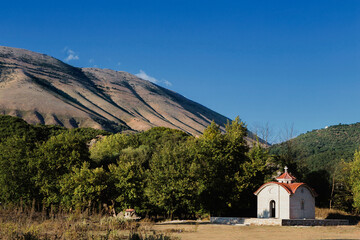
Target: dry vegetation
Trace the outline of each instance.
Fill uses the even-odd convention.
[[[171,236],[171,231],[153,230],[154,223],[146,220],[138,222],[126,220],[119,217],[113,217],[103,213],[92,213],[90,216],[89,212],[60,213],[56,214],[44,212],[36,212],[30,209],[23,209],[19,208],[10,210],[0,209],[0,239],[19,239],[30,240],[75,239],[79,240],[86,239],[104,239],[115,240],[119,239],[150,240],[163,240],[178,239]]]
[[[360,225],[359,220],[360,222],[360,217],[359,215],[351,214],[341,210],[324,208],[316,208],[315,211],[315,215],[317,219],[348,219],[350,224],[353,225]]]
[[[183,240],[233,240],[264,239],[269,240],[274,239],[278,240],[317,239],[360,239],[360,226],[344,226],[322,227],[296,227],[274,226],[248,226],[226,225],[200,224],[188,224],[154,225],[153,230],[162,231],[171,231],[171,229],[177,229],[182,230],[172,234],[175,237],[179,237]]]
[[[320,226],[316,227],[296,226],[291,227],[283,226],[249,226],[227,225],[219,225],[209,224],[209,222],[188,222],[178,223],[174,222],[165,224],[158,224],[153,226],[154,230],[165,232],[172,232],[174,237],[179,237],[183,240],[205,240],[218,239],[225,240],[248,239],[265,239],[288,240],[289,238],[293,240],[300,239],[360,239],[360,224],[358,224],[360,217],[338,210],[334,209],[316,208],[316,219],[349,219],[351,226]]]
[[[291,227],[269,226],[241,226],[219,225],[209,224],[209,221],[196,222],[194,221],[173,222],[157,224],[148,220],[143,220],[138,222],[132,221],[127,221],[122,218],[116,217],[112,217],[104,213],[92,212],[86,211],[82,213],[77,212],[69,213],[62,213],[54,214],[50,211],[36,212],[31,208],[26,209],[20,208],[12,208],[12,210],[0,209],[0,239],[22,239],[26,240],[49,239],[75,239],[79,240],[86,239],[132,239],[167,240],[180,239],[184,240],[213,239],[231,240],[236,239],[288,239],[290,235],[292,240],[299,239],[358,239],[360,236],[360,225],[327,227]],[[357,217],[338,210],[320,209],[316,209],[316,214],[317,218],[332,218],[332,216],[338,216]]]
[[[315,214],[317,219],[326,219],[332,216],[333,215],[339,215],[348,216],[352,216],[352,215],[344,211],[335,209],[321,208],[316,208],[315,210]]]

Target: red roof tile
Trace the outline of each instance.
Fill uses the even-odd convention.
[[[273,182],[270,182],[263,184],[258,190],[253,193],[256,195],[264,188],[268,185],[271,184],[276,184],[281,186],[291,195],[295,193],[297,189],[301,186],[304,186],[309,189],[312,194],[314,197],[317,196],[316,192],[307,185],[304,183],[287,183]]]
[[[296,180],[296,178],[287,172],[284,172],[283,174],[276,178],[276,179],[280,180],[278,179],[285,179]]]

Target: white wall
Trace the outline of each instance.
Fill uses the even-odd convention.
[[[290,217],[290,195],[283,187],[279,186],[282,190],[281,192],[280,190],[280,205],[281,203],[280,210],[280,214],[279,218],[284,219],[289,219]]]
[[[304,186],[300,186],[296,191],[290,198],[290,219],[304,219],[302,218],[310,219],[314,219],[315,217],[315,199],[308,188]],[[304,202],[304,208],[302,211],[301,207],[301,203],[302,199]]]
[[[270,216],[270,201],[274,199],[276,206],[276,210],[275,217],[278,218],[289,219],[290,216],[289,207],[290,209],[289,194],[282,186],[279,185],[274,183],[275,184],[270,184],[266,186],[258,193],[257,198],[257,214],[258,218],[269,218]]]

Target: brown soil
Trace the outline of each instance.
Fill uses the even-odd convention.
[[[222,240],[264,239],[268,240],[271,239],[281,240],[312,239],[360,239],[360,226],[342,226],[320,227],[296,227],[274,226],[246,226],[199,224],[170,224],[168,225],[154,225],[153,229],[157,231],[163,231],[169,233],[174,237],[178,237],[183,240],[205,240],[218,239]]]

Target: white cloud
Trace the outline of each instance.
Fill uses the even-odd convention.
[[[166,80],[163,81],[166,86],[172,86],[172,83]]]
[[[73,60],[79,60],[79,56],[72,50],[66,47],[64,49],[65,53],[66,51],[67,57],[65,59],[66,62]]]
[[[155,78],[148,75],[142,70],[140,70],[140,72],[136,74],[135,75],[140,78],[154,83],[158,83],[159,81]]]
[[[166,80],[159,80],[155,78],[150,76],[142,70],[141,70],[138,72],[140,73],[134,74],[138,77],[145,80],[152,82],[153,83],[166,85],[164,86],[168,87],[172,86],[172,83]]]
[[[94,59],[92,57],[90,60],[89,58],[89,63],[94,63]]]

